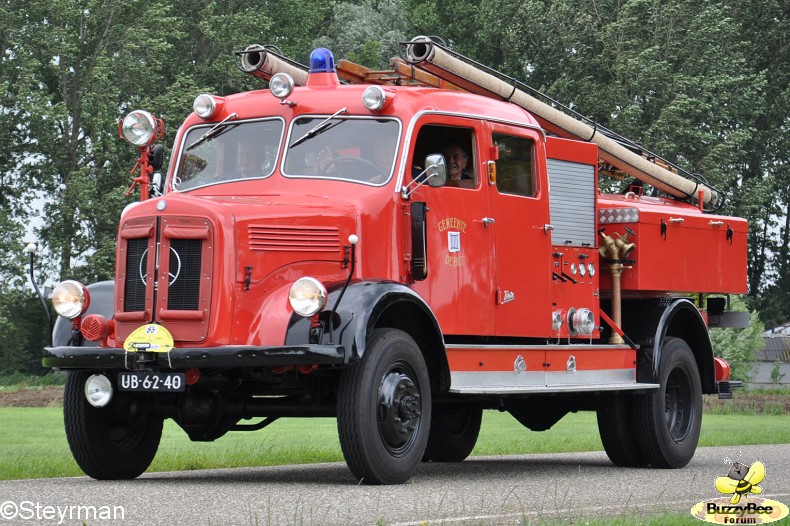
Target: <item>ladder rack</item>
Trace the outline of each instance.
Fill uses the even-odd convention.
[[[653,186],[671,197],[695,204],[703,211],[714,212],[723,206],[724,194],[709,184],[702,176],[690,173],[658,155],[643,148],[640,144],[625,138],[519,81],[449,49],[436,39],[422,36],[401,43],[401,56],[392,58],[389,70],[375,70],[344,59],[337,62],[336,69],[339,79],[346,84],[365,84],[428,87],[466,92],[513,103],[530,112],[544,129],[558,136],[597,143],[599,150],[600,172],[618,179],[628,175]],[[241,52],[236,52],[238,69],[265,80],[280,71],[290,73],[297,85],[305,85],[307,77],[307,67],[282,56],[278,49],[270,46],[253,45]]]

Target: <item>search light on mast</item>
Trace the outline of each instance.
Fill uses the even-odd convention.
[[[164,135],[164,126],[162,120],[155,117],[148,112],[141,110],[135,110],[127,115],[119,124],[119,135],[132,144],[138,147],[144,147],[149,145]]]

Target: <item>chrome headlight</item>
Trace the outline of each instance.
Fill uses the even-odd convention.
[[[303,277],[294,282],[289,291],[289,301],[291,306],[296,313],[305,317],[310,317],[317,313],[326,305],[327,293],[326,289],[322,283],[315,279],[310,277]]]
[[[155,118],[148,112],[141,110],[137,110],[128,114],[124,119],[122,125],[122,132],[125,139],[132,144],[139,147],[149,145],[153,139],[154,141],[157,130],[157,123]]]
[[[383,88],[376,86],[370,86],[364,91],[362,99],[365,107],[371,111],[377,111],[383,108],[387,99],[386,93]]]
[[[210,118],[214,113],[217,106],[215,98],[207,94],[200,94],[195,100],[193,104],[193,109],[196,115],[204,119]]]
[[[55,287],[52,294],[52,305],[57,314],[68,319],[72,319],[82,315],[87,311],[90,303],[90,295],[86,287],[82,284],[73,280],[66,280]]]
[[[270,92],[277,98],[282,100],[288,97],[293,92],[295,84],[294,80],[288,73],[280,72],[271,77],[269,84]]]

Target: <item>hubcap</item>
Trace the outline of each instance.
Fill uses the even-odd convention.
[[[689,380],[682,370],[674,369],[670,374],[667,380],[667,384],[665,396],[665,405],[666,419],[669,432],[674,441],[679,443],[686,439],[690,431],[691,427],[693,407],[692,400],[691,385]]]
[[[396,455],[402,454],[408,450],[411,445],[420,426],[422,405],[420,392],[412,378],[411,372],[405,364],[396,364],[383,376],[378,395],[377,419],[379,431],[385,446],[391,454]]]

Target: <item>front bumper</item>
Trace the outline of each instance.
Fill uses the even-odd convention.
[[[184,369],[192,367],[205,368],[221,367],[226,368],[269,367],[281,366],[342,364],[346,363],[344,347],[339,345],[303,345],[299,346],[266,347],[246,346],[228,346],[208,348],[174,348],[168,353],[127,353],[123,348],[80,347],[68,346],[48,347],[44,349],[43,366],[58,369],[122,369],[159,368]]]

